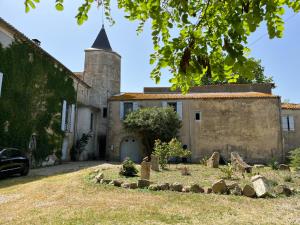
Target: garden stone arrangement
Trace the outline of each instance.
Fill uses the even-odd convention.
[[[193,183],[189,185],[185,185],[181,183],[177,182],[171,183],[154,183],[147,179],[140,179],[136,182],[128,182],[117,179],[113,180],[109,179],[106,179],[104,173],[98,170],[94,177],[94,182],[99,183],[103,185],[109,185],[122,188],[129,189],[147,189],[150,191],[170,191],[186,193],[213,194],[233,195],[254,198],[276,197],[277,195],[291,196],[296,192],[285,185],[278,185],[273,192],[270,187],[268,180],[264,176],[256,175],[251,177],[252,185],[247,184],[241,187],[237,182],[227,182],[223,179],[218,180],[211,185],[213,186],[206,188],[202,188],[198,183]]]

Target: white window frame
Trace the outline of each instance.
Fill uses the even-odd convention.
[[[0,98],[1,96],[2,90],[3,78],[4,76],[2,72],[0,72]]]
[[[139,109],[139,105],[138,102],[134,101],[123,101],[121,102],[120,103],[120,120],[124,120],[125,118],[124,119],[125,115],[125,111],[124,104],[128,103],[132,103],[132,112],[137,110]]]
[[[281,123],[283,131],[292,132],[290,131],[295,131],[295,127],[294,116],[290,115],[282,115],[281,118]]]
[[[181,101],[163,101],[162,103],[162,107],[164,108],[168,107],[168,104],[171,103],[176,103],[176,112],[180,120],[182,120],[183,116],[183,102]]]

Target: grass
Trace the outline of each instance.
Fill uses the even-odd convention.
[[[223,195],[182,193],[168,192],[153,192],[146,190],[127,190],[107,185],[94,184],[90,182],[89,175],[96,167],[73,172],[45,177],[24,177],[0,180],[0,224],[128,224],[132,225],[137,224],[300,224],[300,195],[287,198],[283,197],[272,199],[253,199],[244,197]],[[180,171],[173,165],[168,171],[151,173],[151,180],[157,182],[163,179],[164,183],[177,181],[186,184],[190,182],[196,182],[204,186],[209,186],[214,179],[219,179],[223,174],[217,169],[211,169],[198,165],[188,165],[192,176],[181,176]],[[287,172],[273,171],[268,168],[258,170],[261,175],[269,176],[278,183],[284,183],[283,179]],[[98,165],[97,168],[103,169],[106,178],[119,178],[118,171],[119,165]],[[293,183],[289,183],[289,187],[294,185],[299,187],[299,178],[293,177]],[[250,178],[243,178],[236,174],[235,177],[242,183],[248,182]],[[129,180],[138,180],[136,177]]]

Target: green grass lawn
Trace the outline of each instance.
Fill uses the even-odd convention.
[[[300,224],[300,195],[289,197],[280,197],[272,199],[255,199],[239,196],[206,194],[181,193],[166,191],[153,192],[146,190],[129,190],[108,185],[94,184],[89,178],[91,173],[97,168],[104,171],[106,178],[118,178],[119,165],[104,164],[99,166],[68,173],[51,176],[23,177],[0,180],[0,224],[128,224],[132,225],[137,224]],[[182,176],[174,164],[168,171],[151,173],[151,180],[155,182],[180,182],[186,185],[190,182],[195,182],[205,187],[224,175],[217,169],[211,169],[198,165],[188,165],[192,176]],[[265,167],[257,172],[281,184],[287,172],[273,171]],[[294,173],[290,173],[294,181],[287,184],[299,188],[300,180],[296,178]],[[234,175],[240,184],[249,182],[249,177],[242,178],[238,175]],[[138,176],[130,180],[137,180]]]

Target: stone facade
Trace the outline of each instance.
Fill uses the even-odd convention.
[[[289,119],[289,123],[290,123],[291,123],[291,118],[293,118],[293,126],[289,125],[289,127],[283,126],[283,137],[284,149],[285,157],[289,157],[289,151],[290,151],[296,148],[300,148],[300,104],[283,104],[281,113],[282,115],[282,120],[287,120],[288,117]]]
[[[239,153],[246,162],[266,162],[274,157],[282,162],[282,144],[280,118],[280,98],[275,96],[270,98],[230,98],[180,99],[164,100],[160,99],[146,100],[140,100],[136,101],[139,107],[145,107],[162,106],[164,101],[170,101],[174,102],[178,101],[182,102],[182,121],[183,125],[180,131],[179,136],[182,143],[187,145],[192,152],[192,161],[197,162],[205,156],[210,156],[214,151],[218,151],[226,159],[230,159],[230,153],[234,151]],[[114,146],[109,152],[109,156],[111,160],[119,160],[120,150],[120,140],[128,134],[122,129],[122,121],[120,118],[120,101],[116,100],[111,100],[109,106],[110,117],[108,138],[110,146]],[[199,121],[195,121],[195,112],[200,112],[201,117]]]
[[[273,84],[243,84],[213,85],[191,88],[191,94],[182,95],[179,90],[173,92],[167,87],[146,87],[143,92],[136,95],[128,93],[120,94],[121,56],[112,50],[103,27],[91,48],[85,49],[85,56],[84,71],[79,73],[71,73],[77,94],[77,99],[74,130],[66,132],[62,147],[64,160],[70,160],[70,150],[73,145],[83,134],[90,133],[91,137],[85,151],[79,159],[83,160],[94,158],[99,158],[120,161],[124,155],[121,150],[125,142],[127,150],[137,155],[136,162],[144,157],[144,148],[139,136],[126,132],[122,126],[122,112],[124,108],[124,103],[132,103],[132,109],[136,110],[140,107],[151,107],[155,106],[164,107],[170,102],[175,103],[183,125],[179,133],[179,138],[192,152],[191,161],[197,162],[204,157],[208,157],[214,152],[219,152],[224,159],[230,159],[230,152],[237,152],[247,163],[265,163],[274,157],[279,161],[283,161],[290,150],[300,146],[300,106],[291,104],[281,107],[280,97],[272,95]],[[16,36],[35,45],[31,40],[0,18],[0,41],[4,47],[9,46]],[[289,115],[293,120],[293,129],[286,129],[286,125],[281,125]],[[45,52],[53,62],[55,66],[65,67],[58,61],[46,52]],[[35,46],[42,50],[39,46]]]

